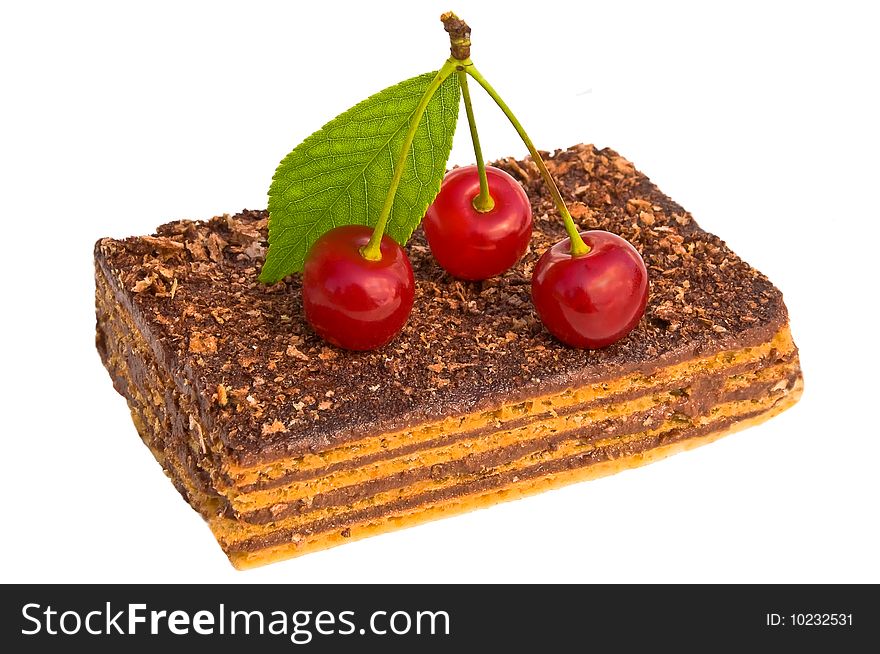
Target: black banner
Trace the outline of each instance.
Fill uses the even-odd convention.
[[[806,644],[838,649],[880,635],[880,603],[875,586],[807,585],[785,586],[585,586],[510,585],[506,586],[219,585],[215,586],[124,585],[36,586],[4,586],[0,616],[3,644],[17,645],[13,651],[61,651],[79,645],[91,652],[115,652],[134,641],[174,651],[209,645],[213,652],[255,646],[259,652],[338,651],[343,647],[367,647],[386,651],[429,652],[485,644],[514,651],[553,646],[586,649],[610,642],[626,648],[637,645],[674,647],[678,651],[707,651],[739,645],[792,646]]]

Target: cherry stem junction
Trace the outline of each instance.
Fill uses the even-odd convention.
[[[450,34],[451,54],[425,91],[411,117],[405,139],[394,166],[393,176],[375,227],[369,241],[360,251],[366,260],[381,261],[381,242],[394,200],[416,132],[429,102],[444,81],[455,71],[460,85],[467,115],[479,173],[480,193],[473,199],[473,207],[480,212],[488,212],[494,207],[494,201],[489,193],[484,162],[475,123],[466,76],[470,75],[479,83],[507,117],[526,146],[548,189],[556,207],[562,218],[570,241],[570,254],[575,257],[587,254],[591,249],[583,240],[554,181],[537,149],[517,118],[496,91],[475,67],[470,59],[470,28],[452,12],[441,15],[445,30]]]
[[[464,66],[466,73],[475,79],[495,102],[510,121],[529,151],[534,162],[538,169],[563,220],[570,240],[570,255],[579,256],[589,253],[590,248],[583,240],[551,175],[530,138],[520,123],[507,105],[495,90],[475,67],[471,64]]]
[[[477,165],[480,188],[480,193],[472,199],[472,204],[475,210],[481,213],[491,212],[495,205],[494,200],[490,194],[486,173],[486,169],[478,134],[467,81],[467,75],[463,66],[459,66],[456,73],[460,86],[467,117]]]
[[[377,261],[382,259],[380,247],[387,221],[392,209],[395,195],[401,180],[404,169],[418,126],[431,99],[444,81],[454,72],[461,62],[450,57],[444,64],[426,89],[410,119],[408,130],[394,166],[392,179],[376,224],[369,241],[361,250],[361,254],[366,260]]]

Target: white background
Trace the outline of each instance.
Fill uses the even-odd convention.
[[[712,3],[512,2],[323,2],[3,3],[0,15],[0,207],[2,211],[2,393],[0,581],[150,582],[531,581],[879,582],[877,386],[878,156],[880,152],[876,20],[856,3],[738,3],[723,11]],[[473,27],[473,58],[545,150],[586,141],[618,150],[784,290],[805,373],[806,392],[799,406],[764,425],[649,467],[243,573],[233,571],[200,518],[182,501],[141,442],[94,349],[92,245],[98,237],[149,233],[159,223],[263,206],[276,163],[299,141],[336,114],[378,89],[441,65],[448,43],[437,16],[452,7]],[[512,129],[474,87],[484,150],[488,158],[526,153]],[[451,163],[472,163],[467,129],[459,129]]]

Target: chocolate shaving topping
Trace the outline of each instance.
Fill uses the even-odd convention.
[[[131,306],[146,338],[180,387],[199,395],[202,421],[228,449],[233,459],[245,464],[325,450],[346,441],[505,404],[637,371],[649,374],[670,363],[762,342],[788,321],[781,295],[766,277],[738,258],[720,239],[700,229],[690,214],[663,194],[628,161],[611,150],[580,145],[547,157],[547,164],[581,229],[609,230],[629,240],[643,256],[650,274],[650,297],[645,317],[631,335],[606,349],[591,351],[574,350],[559,343],[541,326],[530,301],[530,276],[539,255],[566,233],[532,161],[507,159],[495,163],[520,181],[531,198],[535,229],[530,250],[515,267],[500,277],[476,283],[454,280],[434,263],[420,229],[407,247],[417,282],[415,307],[403,333],[383,350],[355,354],[328,346],[310,330],[303,318],[298,274],[269,287],[256,281],[266,250],[267,212],[248,210],[203,221],[180,220],[160,226],[154,236],[99,240],[95,257],[120,301]]]

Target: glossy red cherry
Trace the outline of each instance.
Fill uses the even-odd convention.
[[[361,255],[360,250],[370,239],[372,228],[358,225],[336,227],[322,235],[311,248],[305,260],[302,282],[302,291],[305,317],[317,333],[330,343],[349,350],[367,350],[381,347],[391,341],[406,323],[414,301],[414,279],[411,265],[403,249],[388,236],[383,236],[380,247],[381,261],[369,261]]]
[[[486,168],[487,180],[494,207],[486,212],[477,211],[472,203],[480,191],[478,170],[476,166],[456,168],[445,176],[437,196],[425,215],[423,226],[432,253],[439,265],[453,276],[465,280],[483,280],[503,273],[516,263],[527,249],[532,231],[532,214],[528,197],[518,182],[504,171],[491,167]]]
[[[603,231],[588,231],[580,234],[584,241],[591,249],[587,254],[575,257],[570,254],[570,240],[566,238],[546,251],[535,266],[532,279],[532,298],[539,317],[550,332],[561,341],[571,346],[581,348],[599,348],[612,344],[625,336],[637,325],[646,307],[648,288],[647,269],[639,253],[629,242],[614,234]]]

